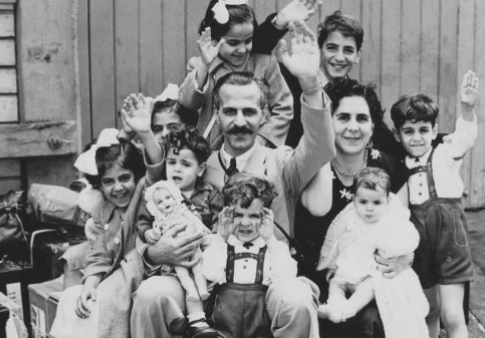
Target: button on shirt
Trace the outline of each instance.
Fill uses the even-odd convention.
[[[464,185],[460,175],[460,169],[464,155],[473,145],[477,135],[477,120],[475,115],[474,120],[470,122],[466,121],[461,117],[457,119],[455,132],[445,137],[443,143],[438,145],[434,152],[432,160],[433,176],[437,197],[444,198],[461,198],[464,190]],[[411,205],[418,205],[423,203],[430,198],[429,191],[429,184],[425,171],[410,176],[408,180],[409,190],[409,200]],[[412,169],[421,166],[426,166],[432,150],[431,148],[428,152],[419,158],[406,157],[405,162],[407,168]]]

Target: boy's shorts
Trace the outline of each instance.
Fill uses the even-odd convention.
[[[418,206],[411,206],[411,219],[420,235],[420,242],[415,254],[413,268],[419,276],[422,287],[426,289],[438,284],[447,285],[467,282],[473,280],[473,270],[472,259],[469,241],[468,229],[465,216],[460,199],[436,198],[428,201]]]

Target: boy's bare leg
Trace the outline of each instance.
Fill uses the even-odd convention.
[[[430,307],[430,310],[426,318],[426,322],[429,330],[430,338],[438,338],[440,329],[440,299],[437,285],[432,287],[424,290],[427,299]]]
[[[465,319],[465,316],[463,308],[463,304],[465,289],[464,283],[458,283],[460,284],[438,285],[438,288],[441,301],[441,311],[440,311],[442,320],[449,338],[468,338],[468,331]]]

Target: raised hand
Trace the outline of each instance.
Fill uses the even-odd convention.
[[[284,7],[277,15],[275,23],[277,27],[282,28],[286,28],[290,22],[301,20],[306,20],[316,12],[323,1],[317,0],[294,0]]]
[[[271,239],[274,238],[274,216],[273,211],[267,208],[263,208],[261,212],[261,219],[262,219],[260,228],[258,230],[260,235],[265,242],[267,242]]]
[[[149,132],[151,129],[151,125],[152,99],[144,97],[141,93],[136,94],[131,94],[125,99],[121,110],[121,114],[123,126],[123,128],[125,131],[125,125],[133,131],[139,134],[145,132]]]
[[[291,54],[285,40],[279,40],[278,57],[281,61],[292,74],[300,80],[303,79],[314,78],[318,75],[320,57],[316,37],[314,33],[307,27],[305,23],[301,21],[297,21],[297,22],[289,24],[289,29],[291,36]]]
[[[462,104],[469,108],[474,108],[477,101],[478,95],[479,79],[473,71],[469,70],[464,76],[461,88],[461,100]]]
[[[219,214],[218,217],[218,234],[225,239],[227,239],[234,229],[234,207],[229,206],[225,206]]]
[[[225,41],[224,39],[220,39],[220,41],[216,44],[214,44],[211,35],[211,30],[208,26],[201,34],[199,39],[197,41],[198,46],[201,56],[202,60],[205,65],[209,66],[217,56],[222,45]]]

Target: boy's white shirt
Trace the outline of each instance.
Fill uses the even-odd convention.
[[[460,169],[463,157],[468,150],[472,148],[478,133],[477,118],[475,114],[473,121],[465,121],[461,116],[457,119],[454,133],[445,136],[443,143],[438,145],[434,152],[432,160],[433,175],[437,196],[441,198],[461,198],[464,189],[464,185],[460,175]],[[409,198],[410,204],[419,204],[423,203],[430,198],[429,193],[429,188],[425,172],[410,176],[408,180],[409,190]],[[431,148],[427,153],[416,160],[415,158],[406,157],[405,162],[406,166],[410,169],[420,166],[425,166],[431,154]]]
[[[242,244],[234,235],[230,235],[226,241],[219,234],[214,235],[210,245],[203,251],[202,270],[205,277],[209,280],[219,284],[226,283],[227,244],[234,246],[236,253],[247,252],[257,254],[261,248],[266,245],[265,241],[260,237],[252,241],[253,246],[245,249]],[[263,274],[263,284],[268,285],[277,280],[285,280],[296,277],[297,271],[297,265],[295,260],[291,256],[288,246],[283,242],[275,240],[268,245],[264,261]],[[254,283],[256,274],[256,262],[248,258],[248,262],[240,261],[235,263],[234,276],[234,282],[242,284],[250,284]]]
[[[255,146],[256,148],[256,142],[249,150],[242,154],[236,157],[235,156],[236,162],[236,166],[239,172],[243,171],[247,163],[254,152]],[[220,153],[222,157],[223,157],[226,164],[229,164],[232,157],[232,156],[227,153],[224,149],[224,143],[220,149]]]

